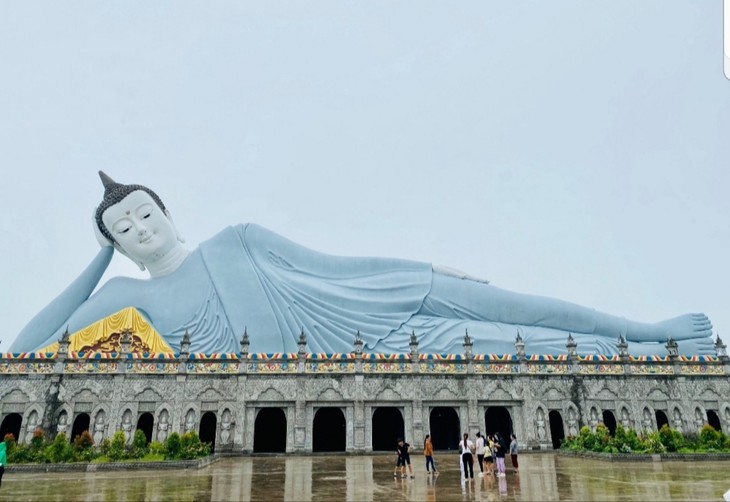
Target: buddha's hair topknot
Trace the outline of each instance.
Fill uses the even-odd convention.
[[[115,182],[101,171],[99,173],[105,188],[103,199],[96,210],[95,216],[96,224],[103,235],[111,241],[116,242],[111,233],[104,224],[102,218],[103,213],[111,206],[118,203],[131,193],[140,190],[145,192],[150,195],[157,205],[164,211],[166,210],[165,206],[157,194],[150,189],[142,185],[133,184],[129,185],[121,184]]]

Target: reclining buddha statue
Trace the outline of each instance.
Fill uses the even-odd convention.
[[[300,332],[306,332],[309,352],[350,352],[358,331],[368,352],[408,353],[411,334],[415,332],[421,353],[460,353],[467,329],[476,353],[513,354],[515,337],[519,332],[529,354],[564,354],[567,337],[572,334],[580,354],[616,354],[616,343],[621,336],[633,355],[664,354],[664,344],[670,337],[678,342],[680,354],[713,354],[712,326],[705,314],[688,314],[656,323],[636,322],[561,300],[510,292],[476,278],[426,263],[399,259],[333,256],[310,250],[253,223],[228,227],[191,251],[185,248],[170,213],[156,193],[144,186],[119,184],[100,171],[105,192],[92,221],[101,250],[86,269],[63,292],[28,323],[10,349],[14,351],[37,351],[56,341],[65,330],[76,332],[128,307],[133,307],[173,350],[179,350],[185,331],[189,332],[192,352],[235,352],[244,329],[249,333],[252,352],[294,352]],[[116,249],[151,274],[149,279],[114,277],[94,292]]]

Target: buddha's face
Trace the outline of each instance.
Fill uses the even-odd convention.
[[[113,237],[117,245],[135,262],[145,264],[156,261],[169,253],[178,243],[175,227],[165,213],[145,191],[137,190],[127,195],[122,201],[106,209],[102,216],[102,221]]]

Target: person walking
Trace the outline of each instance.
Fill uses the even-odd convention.
[[[415,478],[410,458],[410,444],[406,443],[403,438],[399,438],[397,445],[397,451],[399,460],[397,465],[400,464],[401,468],[401,475],[404,479],[406,476],[406,466],[408,467],[408,471],[411,479]]]
[[[490,435],[485,438],[484,460],[486,472],[486,476],[490,476],[494,475],[494,464],[495,466],[494,457],[494,453],[493,451],[494,443]]]
[[[484,464],[485,448],[485,437],[480,434],[482,433],[478,432],[476,434],[476,441],[475,446],[477,459],[479,466],[480,472],[479,476],[483,477],[484,473],[483,462]]]
[[[433,457],[433,447],[431,439],[429,433],[425,436],[423,452],[425,457],[426,463],[426,467],[427,473],[431,473],[435,474],[437,473],[434,462]],[[429,465],[432,468],[429,471]]]
[[[461,457],[465,479],[469,480],[474,478],[473,463],[473,457],[474,445],[472,441],[468,439],[468,433],[463,433],[463,440],[460,445],[461,453]]]
[[[5,441],[0,441],[0,487],[2,483],[2,479],[7,461],[7,446]]]
[[[510,451],[511,460],[515,473],[518,473],[519,466],[518,463],[518,448],[517,439],[515,434],[511,434]]]
[[[495,437],[496,460],[497,468],[497,476],[502,477],[506,476],[505,469],[505,458],[507,450],[507,446],[500,432],[496,432]]]

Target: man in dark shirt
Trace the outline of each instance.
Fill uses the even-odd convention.
[[[411,479],[415,478],[413,471],[410,458],[410,445],[405,442],[403,438],[399,438],[397,443],[397,447],[398,461],[396,468],[399,464],[401,467],[401,476],[406,478],[405,472],[405,468],[407,464]]]

